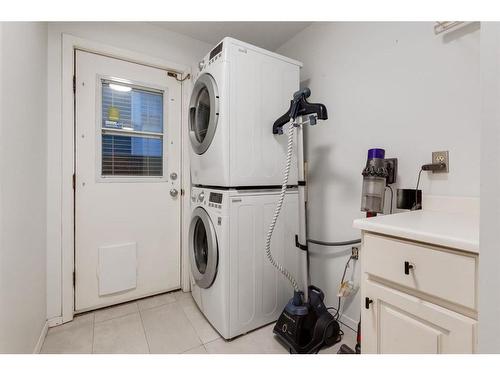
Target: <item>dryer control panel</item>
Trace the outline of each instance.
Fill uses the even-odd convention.
[[[223,42],[221,42],[213,49],[211,51],[208,56],[207,56],[202,60],[199,63],[199,70],[200,72],[220,58],[222,58]]]

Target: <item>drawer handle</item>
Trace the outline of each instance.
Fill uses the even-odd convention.
[[[370,304],[373,303],[373,300],[368,297],[366,297],[365,300],[365,309],[369,309],[370,308]]]
[[[410,274],[410,270],[414,268],[414,265],[410,263],[407,261],[405,261],[404,264],[404,272],[407,276],[408,275]]]

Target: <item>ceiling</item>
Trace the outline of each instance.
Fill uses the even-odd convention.
[[[258,46],[269,50],[274,51],[295,35],[311,24],[311,22],[154,22],[156,25],[168,30],[214,45],[226,36],[232,37]]]

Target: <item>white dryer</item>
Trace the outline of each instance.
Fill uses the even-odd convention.
[[[191,145],[190,159],[192,184],[197,185],[220,187],[272,186],[281,185],[282,171],[286,150],[287,137],[272,135],[272,126],[275,120],[289,109],[291,95],[299,89],[299,70],[302,63],[231,38],[226,37],[200,62],[199,69],[189,104],[189,134]],[[296,168],[293,164],[291,168],[290,185],[297,184]]]
[[[277,320],[284,307],[293,294],[293,289],[283,276],[270,264],[265,255],[265,237],[268,225],[273,214],[279,191],[222,190],[194,187],[191,193],[191,207],[192,215],[189,233],[189,247],[192,276],[192,293],[197,305],[215,329],[227,340]],[[294,237],[298,229],[298,201],[297,192],[292,190],[285,197],[282,214],[278,220],[272,242],[272,254],[292,272],[297,276],[299,251],[295,246]]]

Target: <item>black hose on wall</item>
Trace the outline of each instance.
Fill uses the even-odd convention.
[[[319,241],[320,240],[307,239],[307,242],[319,245],[326,246],[343,246],[352,245],[356,244],[361,243],[361,239],[350,240],[346,241],[333,242]]]

